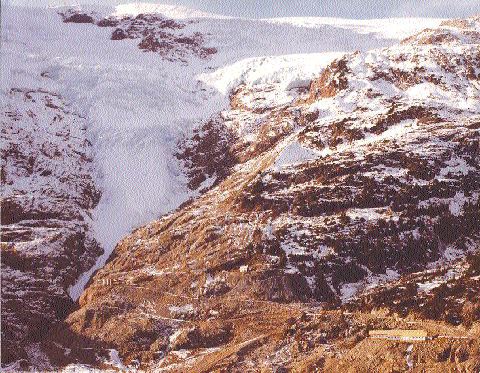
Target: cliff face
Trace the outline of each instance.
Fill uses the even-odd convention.
[[[80,299],[80,308],[66,319],[71,331],[116,349],[126,365],[181,370],[193,368],[197,371],[261,369],[326,369],[343,366],[354,371],[368,371],[373,367],[402,370],[410,367],[441,369],[457,366],[472,370],[479,369],[478,304],[477,300],[461,301],[480,290],[478,251],[480,240],[480,18],[445,22],[438,29],[426,30],[392,47],[365,53],[348,54],[330,64],[306,89],[296,88],[288,100],[277,101],[279,84],[242,85],[231,92],[231,108],[213,119],[187,143],[179,154],[191,171],[193,189],[208,178],[215,178],[214,187],[174,212],[137,230],[120,242],[104,268],[98,272]],[[404,361],[403,345],[379,344],[365,339],[367,328],[404,327],[409,320],[415,320],[432,333],[464,334],[468,339],[417,345]],[[221,140],[209,160],[205,147],[214,139]],[[227,159],[218,171],[213,155]],[[378,348],[392,356],[381,363]],[[372,353],[367,362],[361,357],[361,350]]]
[[[90,233],[89,224],[89,213],[99,200],[99,194],[92,179],[91,160],[91,146],[86,137],[87,121],[55,93],[41,90],[12,89],[5,97],[2,109],[2,180],[3,190],[1,203],[2,243],[1,267],[2,281],[2,364],[17,361],[28,364],[35,356],[38,344],[53,327],[60,322],[72,311],[74,303],[68,292],[79,276],[93,265],[102,251]]]

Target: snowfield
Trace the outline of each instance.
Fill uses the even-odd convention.
[[[395,20],[396,28],[385,27],[393,22],[384,20],[358,21],[335,19],[285,19],[271,20],[233,19],[179,7],[154,4],[127,4],[107,11],[117,16],[160,12],[169,17],[186,21],[185,30],[204,34],[207,45],[217,48],[219,52],[204,60],[191,56],[186,63],[164,60],[155,53],[147,53],[139,49],[135,40],[110,41],[112,29],[86,24],[63,23],[55,9],[27,9],[11,7],[2,9],[2,95],[12,88],[42,89],[58,93],[70,102],[88,121],[88,134],[94,150],[95,181],[103,196],[92,216],[92,231],[106,252],[91,271],[84,274],[69,291],[73,299],[77,299],[93,271],[101,267],[119,240],[133,229],[174,209],[198,192],[188,189],[186,177],[181,165],[174,156],[178,141],[211,116],[227,107],[229,92],[239,85],[275,84],[272,100],[289,102],[292,88],[307,87],[311,79],[319,74],[328,63],[343,52],[387,46],[406,35],[437,24],[439,20],[419,19],[404,21]]]
[[[323,17],[288,17],[284,18],[265,19],[266,22],[277,24],[286,24],[306,28],[321,28],[328,25],[347,30],[352,30],[360,34],[369,34],[381,39],[391,39],[400,40],[416,33],[425,28],[434,28],[439,26],[443,19],[407,18],[374,19],[364,20],[343,19]]]
[[[129,3],[127,4],[122,4],[117,6],[113,15],[118,17],[127,16],[136,16],[140,14],[153,13],[163,14],[165,16],[169,18],[177,19],[208,18],[227,19],[232,17],[230,17],[209,13],[179,5],[160,4],[150,3]]]

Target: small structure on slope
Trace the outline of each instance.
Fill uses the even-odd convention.
[[[394,329],[390,330],[370,330],[369,333],[370,338],[379,339],[384,339],[400,341],[424,341],[429,339],[427,331],[419,329],[415,330]]]

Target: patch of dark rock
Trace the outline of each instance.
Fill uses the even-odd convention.
[[[94,24],[95,22],[94,18],[91,16],[87,14],[77,13],[71,15],[64,18],[63,22],[66,23],[90,23]]]

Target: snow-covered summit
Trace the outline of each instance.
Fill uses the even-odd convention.
[[[344,53],[339,52],[326,52],[324,53],[317,53],[276,56],[249,58],[231,64],[219,69],[212,73],[199,74],[198,78],[206,84],[215,87],[218,91],[224,95],[228,95],[236,88],[244,84],[251,87],[260,84],[280,84],[285,92],[294,87],[308,86],[309,82],[330,62]]]
[[[167,17],[175,19],[200,18],[215,18],[219,19],[224,18],[231,18],[226,16],[204,12],[200,10],[178,5],[147,3],[129,3],[116,6],[115,11],[113,15],[118,17],[127,16],[136,16],[140,14],[162,14]]]

